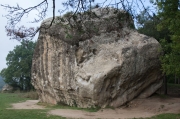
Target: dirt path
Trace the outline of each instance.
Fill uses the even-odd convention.
[[[26,102],[16,103],[12,104],[12,108],[7,108],[10,109],[45,109],[45,107],[38,105],[36,104],[40,101],[38,100],[27,100]]]
[[[57,115],[69,118],[83,118],[87,119],[104,118],[109,118],[113,119],[122,118],[122,119],[126,118],[130,118],[149,117],[159,114],[164,113],[180,113],[180,98],[171,98],[173,97],[165,98],[160,98],[156,96],[151,97],[146,99],[136,99],[132,101],[125,106],[119,108],[113,109],[102,109],[97,112],[88,112],[80,110],[62,109],[57,109],[49,111],[48,114]],[[38,102],[34,101],[25,101],[27,102],[21,103],[13,104],[13,109],[30,109],[30,108],[34,109],[38,109],[45,108],[37,105],[35,104]]]

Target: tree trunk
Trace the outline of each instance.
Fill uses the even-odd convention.
[[[164,76],[164,95],[167,95],[167,79],[165,75]]]

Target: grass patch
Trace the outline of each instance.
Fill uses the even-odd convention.
[[[11,110],[3,109],[5,110],[1,110],[0,113],[0,118],[3,119],[67,119],[59,116],[55,116],[49,115],[47,114],[47,110]]]
[[[24,93],[0,93],[0,119],[66,119],[64,118],[59,116],[55,116],[49,115],[47,113],[48,110],[47,109],[39,110],[27,110],[29,109],[23,110],[7,109],[5,109],[10,107],[12,103],[22,102],[28,100],[26,99],[29,99],[24,97]]]
[[[115,110],[115,107],[111,106],[106,106],[106,109],[110,109]]]
[[[77,110],[81,110],[89,112],[97,112],[97,111],[101,109],[99,108],[92,108],[94,107],[90,108],[80,108],[73,106],[75,107],[73,107],[66,105],[62,104],[54,105],[46,103],[40,103],[42,102],[38,103],[38,105],[41,105],[47,107],[45,108],[54,109],[70,109]]]
[[[162,94],[156,94],[156,96],[158,96],[160,98],[165,99],[169,97],[168,95]]]
[[[4,109],[10,107],[10,104],[13,103],[21,102],[27,100],[27,98],[22,98],[21,94],[9,93],[0,93],[0,109]]]
[[[133,118],[136,119],[180,119],[180,114],[171,114],[167,113],[169,114],[162,114],[148,118]]]
[[[36,100],[39,98],[37,92],[33,91],[29,91],[31,92],[24,93],[24,97],[27,98],[33,99]]]
[[[180,114],[162,114],[155,116],[148,119],[180,119]]]
[[[72,107],[64,105],[52,105],[44,103],[39,103],[39,105],[42,105],[48,107],[48,109],[35,109],[37,110],[31,109],[18,110],[12,109],[5,109],[10,107],[11,103],[14,103],[26,101],[29,98],[25,98],[25,93],[0,93],[0,119],[66,119],[66,118],[58,116],[48,115],[47,112],[52,109],[69,109],[82,110],[90,112],[95,112],[99,110],[101,108],[90,108],[86,109],[82,108]],[[180,119],[180,114],[162,114],[148,118],[137,118],[140,119]],[[162,107],[163,109],[163,104]]]
[[[167,83],[168,87],[175,88],[180,88],[180,84],[176,84],[168,83],[168,85]]]

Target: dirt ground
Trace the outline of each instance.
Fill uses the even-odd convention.
[[[57,109],[49,111],[48,114],[57,115],[64,117],[71,118],[82,118],[87,119],[104,118],[109,119],[107,118],[116,119],[121,119],[132,118],[149,117],[163,113],[180,113],[180,98],[178,97],[163,97],[155,95],[154,96],[144,99],[136,99],[130,102],[126,105],[119,108],[111,109],[101,109],[97,112],[88,112],[80,110],[62,109]],[[12,104],[12,108],[10,109],[41,109],[45,108],[45,107],[37,105],[38,100],[28,100],[28,101],[20,103]]]
[[[12,108],[7,108],[10,109],[44,109],[45,107],[38,105],[36,104],[40,101],[38,100],[28,100],[25,102],[16,103],[12,104]]]

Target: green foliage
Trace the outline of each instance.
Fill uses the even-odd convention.
[[[172,114],[169,113],[165,114],[160,114],[156,116],[145,118],[132,118],[135,119],[179,119],[180,118],[180,114]]]
[[[169,32],[168,29],[164,29],[160,31],[158,31],[157,26],[161,21],[158,17],[158,16],[154,14],[152,15],[147,14],[147,12],[143,11],[142,10],[141,14],[139,14],[137,18],[138,22],[137,20],[138,24],[138,30],[137,28],[138,32],[139,32],[148,36],[153,37],[157,40],[160,41],[162,39],[166,39],[168,42],[170,38],[169,36]]]
[[[139,15],[137,17],[137,24],[138,28],[142,28],[146,23],[154,19],[152,19],[153,16],[149,14],[149,8],[148,6],[145,10],[141,11]]]
[[[180,76],[180,55],[179,51],[180,47],[180,19],[179,0],[156,0],[156,2],[158,6],[158,15],[148,16],[150,15],[146,13],[148,12],[143,11],[138,17],[138,22],[139,26],[138,30],[139,32],[144,34],[155,38],[161,43],[162,49],[162,50],[164,54],[161,58],[161,62],[163,71],[166,75],[173,75]]]
[[[171,75],[176,74],[174,75],[178,76],[180,72],[180,67],[179,69],[180,63],[179,65],[180,61],[180,57],[179,52],[178,54],[179,49],[175,49],[176,46],[178,46],[178,44],[175,44],[173,40],[171,43],[169,43],[164,39],[162,39],[161,41],[162,47],[163,52],[164,50],[164,55],[160,58],[161,60],[163,72],[167,74],[165,75]]]
[[[164,57],[163,55],[161,59],[163,71],[168,75],[172,75],[173,74],[179,76],[180,76],[180,51],[179,53],[180,45],[180,4],[179,0],[157,0],[158,8],[158,16],[160,17],[161,21],[158,25],[158,30],[161,31],[165,29],[168,29],[170,33],[170,38],[171,42],[167,42],[166,40],[162,40],[163,48],[164,53],[165,51]]]
[[[30,90],[32,88],[31,81],[31,72],[32,58],[34,50],[35,44],[34,42],[30,41],[26,42],[25,41],[21,42],[21,45],[17,45],[14,49],[13,51],[10,51],[6,58],[6,60],[7,68],[5,68],[1,71],[0,75],[6,79],[4,81],[8,84],[14,87],[17,87],[21,89],[22,90]]]
[[[180,114],[159,114],[161,115],[154,116],[150,118],[143,118],[146,119],[179,119],[180,118]]]

